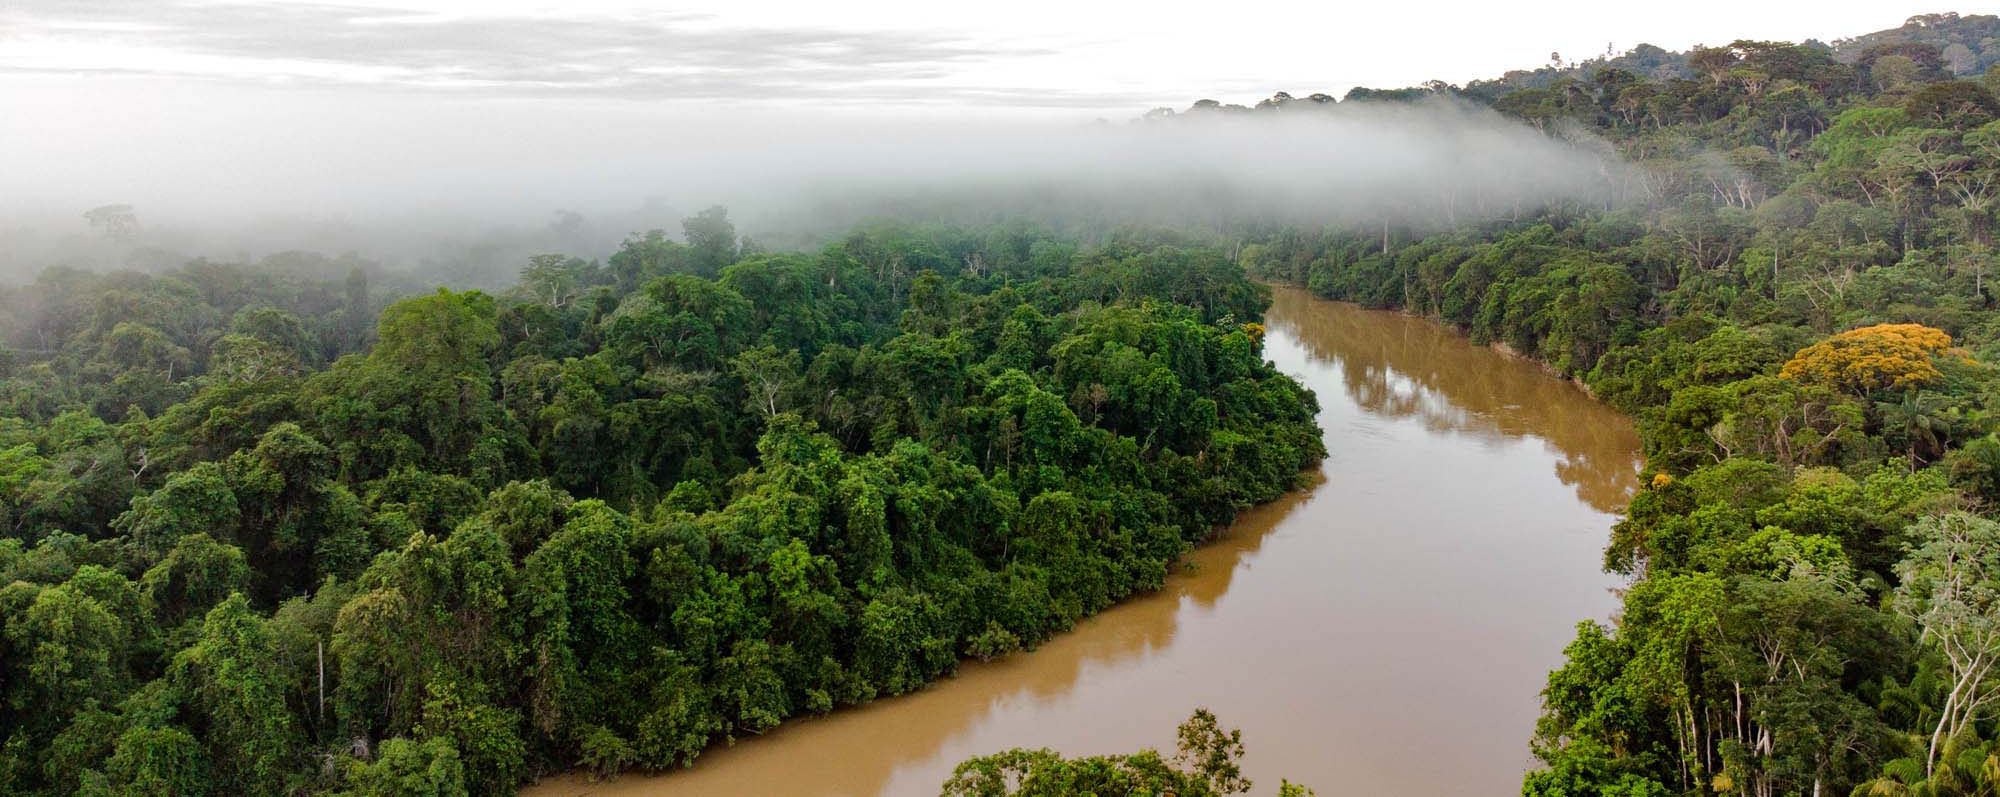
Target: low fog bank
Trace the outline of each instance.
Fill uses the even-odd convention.
[[[1547,134],[1481,107],[1438,97],[1415,103],[1359,102],[1283,111],[1233,114],[1212,110],[1005,139],[973,137],[935,150],[913,147],[918,157],[884,168],[863,167],[813,174],[796,198],[761,205],[760,222],[773,233],[801,231],[825,234],[872,216],[958,222],[1024,218],[1058,227],[1145,224],[1224,226],[1243,222],[1341,226],[1379,226],[1432,230],[1522,213],[1557,202],[1603,204],[1619,201],[1634,187],[1631,173],[1606,143],[1580,130]]]
[[[1001,118],[876,117],[809,111],[689,112],[616,105],[552,112],[533,103],[381,108],[330,117],[326,104],[275,94],[255,115],[220,107],[221,120],[158,111],[117,130],[62,136],[24,122],[0,123],[0,143],[11,163],[0,187],[0,280],[19,282],[50,266],[159,271],[197,257],[244,263],[285,251],[352,253],[436,282],[475,286],[506,284],[531,254],[554,252],[601,259],[629,234],[656,228],[678,232],[679,220],[714,204],[726,205],[740,232],[767,248],[812,247],[856,223],[874,219],[963,222],[1021,219],[1084,232],[1125,224],[1208,225],[1261,222],[1432,229],[1529,211],[1553,203],[1610,203],[1628,191],[1627,171],[1603,143],[1581,134],[1550,135],[1474,106],[1440,98],[1412,104],[1358,102],[1249,114],[1210,111],[1118,122],[1079,123]]]

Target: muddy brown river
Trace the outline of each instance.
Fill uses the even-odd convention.
[[[1018,746],[1051,747],[1071,755],[1172,748],[1175,726],[1199,705],[1242,731],[1255,795],[1274,793],[1282,777],[1314,787],[1322,795],[1500,795],[1518,792],[1543,682],[1580,620],[1606,618],[1615,606],[1615,581],[1598,567],[1609,527],[1637,484],[1638,440],[1628,420],[1532,364],[1476,345],[1429,321],[1314,299],[1302,291],[1277,288],[1268,320],[1267,358],[1317,392],[1329,454],[1313,487],[1249,512],[1219,539],[1194,552],[1162,591],[1120,604],[1033,651],[990,664],[967,663],[956,676],[912,694],[786,724],[760,737],[709,750],[690,770],[595,783],[576,775],[544,781],[526,793],[548,797],[579,795],[933,795],[963,758]]]

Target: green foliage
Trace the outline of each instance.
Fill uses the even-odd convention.
[[[1984,518],[2000,499],[1994,373],[1980,360],[2000,353],[1992,286],[2000,107],[1987,80],[1954,80],[1988,71],[2000,18],[1944,14],[1916,17],[1903,27],[1827,46],[1745,41],[1673,54],[1654,47],[1467,84],[1349,95],[1384,103],[1452,93],[1549,132],[1588,129],[1624,157],[1642,188],[1611,209],[1564,204],[1491,210],[1509,221],[1462,224],[1447,200],[1405,209],[1402,223],[1306,229],[1250,225],[1237,259],[1253,274],[1303,285],[1324,296],[1424,314],[1546,363],[1635,417],[1647,459],[1646,482],[1614,529],[1605,564],[1634,577],[1614,626],[1585,625],[1548,683],[1533,748],[1545,766],[1524,778],[1524,794],[1974,794],[1992,790],[1981,739],[1994,720],[1986,670],[2000,648],[1985,632],[1985,561],[2000,550]]]
[[[1244,752],[1240,731],[1224,729],[1207,709],[1198,709],[1178,730],[1179,745],[1171,763],[1154,749],[1131,754],[1067,759],[1050,750],[1016,749],[969,759],[959,764],[941,792],[950,797],[1054,797],[1084,794],[1173,794],[1188,797],[1207,797],[1248,792],[1253,784],[1241,776],[1239,761]],[[1279,789],[1279,795],[1310,795],[1312,790],[1287,782]]]
[[[134,727],[118,737],[115,750],[105,763],[101,785],[113,793],[134,795],[155,794],[200,795],[210,793],[214,788],[206,751],[196,738],[187,731],[177,727],[152,728]]]
[[[1085,247],[1032,230],[881,229],[862,231],[816,254],[745,255],[719,208],[687,221],[688,246],[649,234],[631,240],[603,266],[555,255],[530,261],[515,291],[422,293],[387,304],[368,344],[366,275],[311,302],[260,293],[205,303],[171,284],[131,290],[50,276],[30,292],[110,308],[86,321],[43,317],[39,334],[76,337],[77,357],[34,372],[67,385],[0,427],[0,783],[11,792],[457,794],[506,792],[534,773],[581,765],[599,774],[687,765],[712,744],[766,731],[788,718],[920,688],[970,656],[991,657],[1026,648],[1133,593],[1158,587],[1174,559],[1247,506],[1280,495],[1323,455],[1311,394],[1264,362],[1252,329],[1266,294],[1215,248],[1162,234]],[[1220,752],[1185,766],[1220,783],[1239,776]],[[218,275],[193,265],[181,279],[251,279],[258,271]],[[1233,745],[1212,728],[1189,744]]]
[[[446,737],[434,736],[419,742],[400,738],[385,740],[373,761],[349,761],[345,775],[347,788],[337,793],[345,797],[464,797],[469,794],[465,768],[450,740]]]
[[[1992,746],[1991,510],[2000,493],[1993,265],[2000,107],[1984,74],[2000,56],[1992,17],[1933,15],[1832,47],[1747,40],[1675,54],[1654,47],[1457,86],[1351,91],[1350,100],[1386,103],[1452,93],[1551,133],[1585,129],[1629,161],[1625,203],[1486,208],[1478,198],[1444,197],[1363,229],[1230,224],[1223,233],[1081,229],[1087,242],[1017,224],[978,229],[877,225],[809,253],[756,254],[720,208],[627,240],[601,264],[555,254],[530,259],[512,290],[404,293],[358,259],[287,254],[255,267],[196,262],[154,276],[50,270],[0,303],[0,792],[486,794],[558,766],[670,768],[790,717],[920,688],[967,656],[1005,656],[1161,581],[1174,559],[1250,505],[1278,496],[1323,455],[1312,395],[1264,362],[1260,277],[1297,282],[1323,295],[1427,315],[1543,362],[1636,417],[1648,461],[1647,481],[1614,531],[1605,562],[1635,577],[1615,625],[1584,624],[1548,683],[1523,792],[1540,795],[1982,793],[2000,781]],[[970,760],[947,787],[961,794],[1238,791],[1241,740],[1198,713],[1172,762],[1156,753],[1068,760],[1045,750]],[[1250,114],[1312,107],[1277,96]]]
[[[271,793],[283,791],[294,772],[292,759],[301,742],[296,720],[285,704],[284,682],[286,677],[268,628],[268,621],[254,613],[240,592],[209,612],[194,643],[175,655],[166,678],[186,699],[186,710],[195,733],[203,742],[214,770],[214,782],[222,791],[241,793]]]

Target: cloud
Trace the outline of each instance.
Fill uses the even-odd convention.
[[[109,100],[104,123],[38,136],[38,107],[0,121],[0,150],[14,157],[0,173],[0,281],[59,262],[115,268],[124,263],[82,220],[85,210],[114,202],[134,206],[145,228],[131,243],[151,252],[239,260],[288,249],[359,253],[397,265],[449,262],[451,279],[503,283],[530,254],[552,251],[602,258],[628,233],[664,227],[711,204],[727,205],[740,230],[775,248],[811,248],[871,219],[972,223],[1019,219],[1088,232],[1128,224],[1214,227],[1270,223],[1434,230],[1525,212],[1549,203],[1610,203],[1629,193],[1630,181],[1614,155],[1592,139],[1556,139],[1487,109],[1439,98],[1416,104],[1356,102],[1239,116],[1217,112],[1126,123],[910,116],[791,107],[722,112],[654,103],[584,103],[553,113],[544,102],[436,102],[425,96],[357,97],[351,92],[254,91],[202,83],[195,90]],[[581,214],[586,223],[558,236],[548,227],[556,208]]]
[[[729,202],[773,229],[804,229],[824,237],[875,215],[957,223],[1020,217],[1059,226],[1072,223],[1222,226],[1256,222],[1439,230],[1525,212],[1550,203],[1609,203],[1630,192],[1632,175],[1605,142],[1579,130],[1552,137],[1484,107],[1442,96],[1414,102],[1299,103],[1279,111],[1245,115],[1207,112],[1130,123],[996,129],[886,127],[820,131],[791,139],[769,138],[753,155],[765,178]],[[757,174],[741,162],[725,171],[733,175]]]
[[[936,103],[1098,107],[1131,101],[1114,93],[968,84],[955,78],[987,62],[1045,56],[1051,51],[1037,46],[938,32],[844,30],[824,27],[755,27],[726,24],[712,16],[667,12],[536,15],[449,15],[351,5],[119,0],[80,3],[63,0],[25,0],[0,6],[0,74],[116,74],[362,85],[509,96],[597,96],[642,99]]]

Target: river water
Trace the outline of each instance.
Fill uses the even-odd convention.
[[[710,750],[690,770],[594,783],[576,775],[544,781],[529,794],[682,797],[693,795],[934,795],[960,759],[1018,746],[1051,747],[1070,755],[1173,748],[1175,726],[1200,705],[1242,732],[1254,794],[1274,794],[1281,776],[1313,787],[1322,795],[1500,795],[1518,792],[1543,682],[1580,620],[1608,618],[1618,582],[1598,568],[1608,529],[1636,485],[1638,441],[1629,421],[1529,362],[1497,353],[1426,320],[1318,300],[1299,290],[1278,288],[1267,321],[1266,357],[1317,392],[1329,454],[1313,487],[1251,511],[1216,541],[1192,553],[1164,590],[1118,605],[1031,652],[988,664],[973,664],[920,692],[786,724],[761,737]]]

